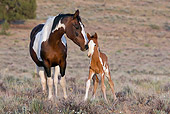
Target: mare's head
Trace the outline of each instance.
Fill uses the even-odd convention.
[[[69,17],[66,25],[67,25],[65,29],[66,34],[68,37],[70,39],[76,44],[79,46],[82,51],[84,51],[88,49],[88,44],[87,46],[88,41],[84,28],[84,26],[79,15],[79,10],[78,10],[73,14],[71,14],[73,15]]]
[[[88,44],[89,49],[88,53],[88,57],[91,57],[95,51],[98,51],[98,46],[99,48],[98,44],[98,40],[97,42],[98,36],[97,38],[97,33],[96,33],[93,35],[91,37],[89,33],[87,33],[87,37],[89,41]]]

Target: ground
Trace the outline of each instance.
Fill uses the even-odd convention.
[[[166,114],[170,113],[170,12],[170,2],[167,0],[111,0],[75,0],[71,1],[67,0],[59,1],[61,0],[37,0],[37,18],[32,20],[26,20],[24,24],[12,24],[9,30],[9,35],[0,35],[0,113],[42,113],[46,114],[51,113],[75,113],[75,112],[91,114],[92,113],[106,114],[110,113],[139,114]],[[85,31],[91,34],[98,33],[100,50],[108,56],[112,80],[115,84],[115,89],[118,100],[115,104],[106,78],[105,82],[107,90],[108,104],[106,104],[103,98],[100,85],[98,88],[96,100],[92,101],[90,99],[92,95],[92,85],[89,94],[89,99],[87,102],[83,102],[83,98],[85,94],[85,83],[88,77],[89,58],[87,56],[87,51],[82,52],[71,40],[67,39],[68,45],[68,51],[66,75],[67,84],[68,100],[63,100],[63,93],[61,87],[58,88],[59,93],[58,98],[53,101],[48,101],[47,96],[42,93],[39,77],[35,76],[35,65],[29,54],[29,36],[31,31],[34,26],[40,23],[44,23],[49,16],[56,15],[60,13],[74,13],[76,9],[80,9],[80,15],[85,26]]]

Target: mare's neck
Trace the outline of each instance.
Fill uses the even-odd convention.
[[[54,44],[55,45],[59,43],[60,41],[61,43],[61,39],[65,32],[65,27],[66,29],[67,24],[69,21],[68,17],[69,18],[69,17],[70,16],[66,17],[60,19],[58,24],[61,23],[59,24],[64,24],[64,27],[63,27],[59,25],[56,25],[61,27],[59,28],[50,34],[49,41],[50,44]],[[62,22],[62,23],[59,22],[63,21]],[[63,19],[65,20],[62,20]]]
[[[49,44],[54,45],[59,44],[57,43],[61,42],[61,39],[64,34],[64,29],[62,27],[52,33],[50,34],[49,41],[48,39]]]

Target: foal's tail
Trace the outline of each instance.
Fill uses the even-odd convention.
[[[39,31],[41,31],[44,25],[45,24],[40,24],[38,25],[32,29],[30,36],[30,40],[32,41],[32,40]]]

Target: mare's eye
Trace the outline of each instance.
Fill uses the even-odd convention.
[[[97,44],[93,45],[96,46],[96,45]]]
[[[77,29],[79,29],[79,26],[75,24],[76,25],[72,25]]]

